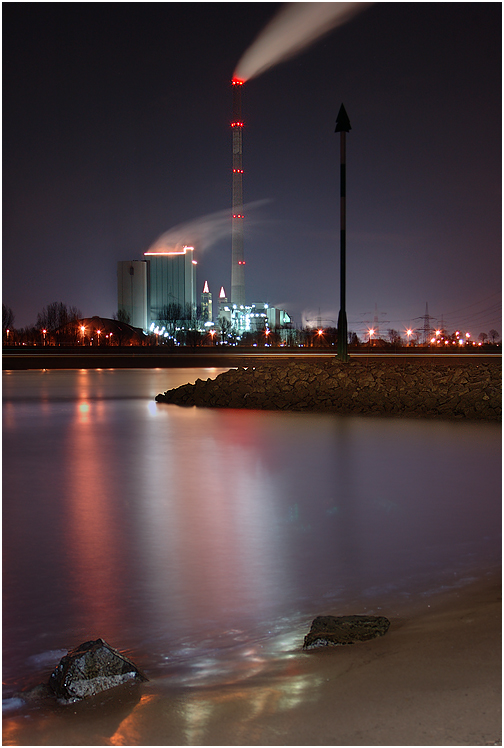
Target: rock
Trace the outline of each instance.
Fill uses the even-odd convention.
[[[310,631],[305,637],[303,648],[305,649],[323,646],[340,646],[368,640],[384,635],[388,630],[391,621],[382,616],[367,616],[353,615],[351,616],[318,616],[312,623]]]
[[[394,360],[367,362],[352,359],[347,365],[333,360],[323,363],[312,362],[264,363],[254,368],[231,370],[220,374],[214,379],[183,386],[156,396],[156,402],[192,406],[335,412],[374,415],[397,415],[415,417],[491,420],[501,420],[501,369],[500,360],[478,363],[471,359],[453,366],[440,357],[434,362],[424,360],[399,362]]]
[[[113,648],[100,638],[96,640],[83,643],[65,655],[51,675],[49,681],[49,687],[58,698],[67,701],[73,701],[92,696],[131,680],[144,681],[148,680],[144,674],[126,657]]]

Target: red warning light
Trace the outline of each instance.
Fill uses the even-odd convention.
[[[231,127],[243,127],[243,124],[245,123],[238,121],[231,123]]]
[[[240,85],[240,86],[244,84],[244,80],[237,78],[233,78],[231,82],[232,82],[232,85]]]

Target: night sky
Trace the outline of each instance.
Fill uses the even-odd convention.
[[[297,326],[309,320],[335,326],[339,307],[339,136],[334,133],[336,115],[343,101],[353,128],[347,136],[347,306],[349,330],[362,334],[376,314],[383,330],[422,326],[425,309],[451,332],[460,329],[474,337],[493,328],[501,334],[501,3],[376,3],[293,58],[248,81],[243,87],[244,151],[244,200],[254,205],[245,214],[246,302],[264,301],[289,310]],[[212,244],[214,222],[199,219],[231,210],[231,77],[243,53],[282,6],[278,3],[3,3],[3,300],[15,313],[15,328],[33,324],[43,307],[56,300],[79,308],[85,316],[111,317],[117,310],[116,262],[137,259],[170,228],[196,220],[198,231],[187,230],[188,244],[195,242],[199,291],[207,279],[215,300],[222,284],[230,294],[231,237],[220,235]]]

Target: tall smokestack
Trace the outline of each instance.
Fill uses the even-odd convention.
[[[241,92],[243,81],[234,77],[232,81],[233,91],[233,120],[231,124],[232,130],[233,156],[232,195],[232,262],[231,285],[231,303],[240,306],[245,304],[245,266],[243,244],[243,191],[242,138],[243,126],[241,104]]]

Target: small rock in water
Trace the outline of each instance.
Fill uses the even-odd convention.
[[[384,616],[369,616],[353,615],[351,616],[319,616],[313,620],[310,631],[305,637],[303,648],[306,649],[323,646],[340,646],[368,640],[384,635],[388,630],[391,622]]]
[[[146,676],[126,657],[113,648],[100,638],[96,640],[83,643],[64,656],[50,677],[49,686],[57,697],[66,701],[72,701],[92,696],[131,680],[147,681]]]

